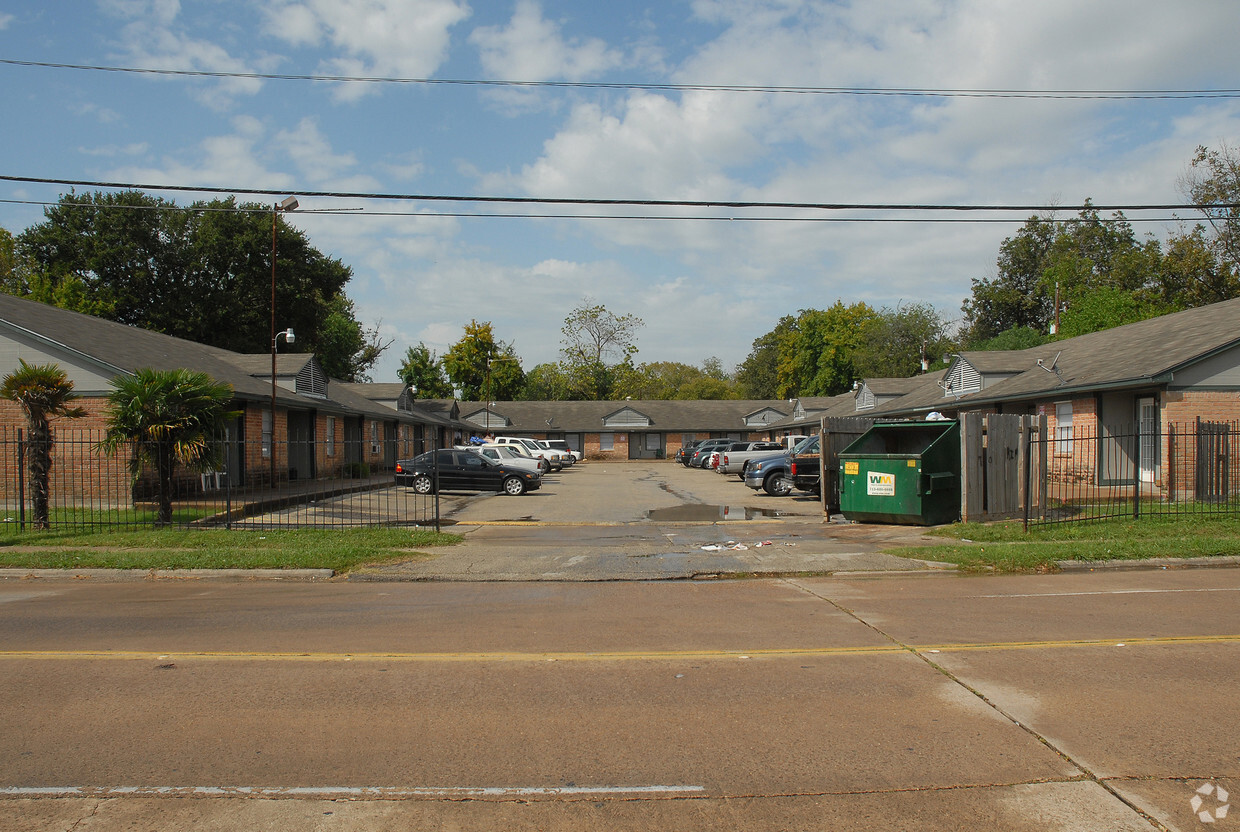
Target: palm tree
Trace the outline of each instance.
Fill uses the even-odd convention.
[[[0,384],[0,396],[18,403],[25,414],[29,429],[29,469],[32,494],[33,528],[45,530],[50,527],[49,489],[52,460],[51,454],[54,440],[50,424],[50,417],[78,418],[86,414],[80,407],[71,407],[69,403],[77,397],[72,393],[73,385],[63,370],[55,365],[30,365],[19,358],[20,368],[4,376]]]
[[[163,526],[172,523],[172,479],[176,464],[198,471],[205,471],[220,464],[220,447],[215,440],[222,434],[225,423],[240,413],[225,410],[234,393],[229,385],[216,382],[206,373],[181,369],[164,371],[146,368],[113,379],[106,424],[108,432],[100,444],[100,449],[112,456],[123,448],[132,447],[130,471],[136,482],[144,462],[151,464],[157,475],[158,516],[155,525]]]

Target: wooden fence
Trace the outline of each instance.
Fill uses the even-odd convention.
[[[965,522],[980,522],[1023,517],[1027,505],[1030,516],[1041,516],[1044,512],[1047,462],[1046,453],[1047,417],[1042,415],[983,414],[971,413],[960,416],[961,436],[961,519]]]

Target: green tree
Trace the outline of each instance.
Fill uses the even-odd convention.
[[[826,310],[800,310],[791,335],[780,343],[777,394],[780,399],[801,396],[829,396],[847,391],[859,376],[854,363],[868,327],[877,319],[877,313],[863,302],[846,306],[839,300]]]
[[[318,330],[314,351],[328,376],[350,382],[371,380],[366,371],[391,344],[391,339],[384,343],[379,334],[378,325],[372,328],[366,328],[355,318],[353,302],[341,293],[326,303],[327,313]]]
[[[1152,236],[1140,241],[1121,212],[1103,220],[1089,202],[1077,216],[1061,222],[1047,217],[1031,217],[1019,232],[1002,243],[994,280],[974,280],[972,295],[963,305],[966,321],[964,340],[973,346],[1010,329],[1027,327],[1046,333],[1055,316],[1054,300],[1058,291],[1061,309],[1073,306],[1099,290],[1112,289],[1135,296],[1147,294],[1158,286],[1163,267],[1161,246]]]
[[[1185,230],[1168,238],[1159,281],[1154,290],[1157,298],[1165,304],[1179,308],[1192,308],[1218,302],[1240,296],[1240,273],[1232,263],[1220,257],[1204,226],[1198,224],[1190,230]]]
[[[572,399],[603,400],[613,397],[617,378],[627,372],[638,349],[634,341],[637,332],[643,325],[642,319],[630,314],[617,315],[600,304],[593,304],[587,299],[566,317],[562,329],[563,336],[560,367],[569,380],[567,385]]]
[[[773,330],[753,340],[751,352],[738,368],[736,378],[744,398],[751,399],[772,399],[778,397],[779,383],[778,372],[781,344],[795,335],[796,327],[796,319],[792,316],[783,316]]]
[[[957,345],[948,332],[948,325],[930,304],[912,303],[890,308],[883,308],[864,330],[854,363],[859,378],[902,378],[914,376],[921,371],[923,355],[931,367],[944,366],[942,357],[957,350]]]
[[[1189,170],[1179,183],[1181,191],[1191,200],[1203,217],[1205,224],[1202,237],[1208,244],[1220,264],[1226,264],[1233,274],[1240,270],[1240,152],[1224,143],[1218,150],[1199,146],[1190,164]]]
[[[19,358],[19,368],[4,376],[0,384],[0,396],[19,405],[26,417],[29,433],[27,446],[34,528],[44,530],[50,527],[50,483],[54,437],[50,421],[54,417],[79,418],[85,415],[85,411],[70,404],[77,397],[72,393],[73,385],[63,370],[55,365],[30,365]]]
[[[656,362],[644,363],[634,368],[618,380],[616,391],[618,397],[652,400],[703,400],[740,398],[739,388],[722,370],[722,366],[717,358],[708,358],[698,367],[679,362]]]
[[[1061,327],[1056,338],[1069,338],[1163,315],[1172,310],[1160,304],[1142,300],[1134,294],[1112,287],[1101,287],[1088,294],[1078,297],[1061,315]]]
[[[464,337],[445,352],[443,364],[449,378],[460,391],[462,399],[469,401],[492,400],[513,400],[519,395],[524,385],[524,373],[512,346],[496,340],[490,322],[480,323],[472,319],[465,329]]]
[[[1011,328],[994,337],[970,346],[971,350],[988,351],[1022,350],[1047,343],[1051,338],[1031,327],[1024,326]]]
[[[113,456],[123,449],[130,451],[130,472],[136,481],[145,462],[155,470],[158,506],[157,526],[165,526],[172,522],[172,479],[177,464],[200,472],[220,465],[221,447],[215,440],[224,433],[225,422],[241,414],[225,410],[233,395],[230,385],[216,382],[206,373],[182,369],[163,371],[146,368],[113,379],[106,422],[106,434],[100,445],[101,450]]]
[[[525,374],[525,384],[518,398],[525,401],[560,401],[575,400],[571,386],[571,381],[563,365],[554,361],[537,365]]]
[[[232,198],[193,203],[188,208],[135,190],[116,193],[67,194],[45,211],[45,220],[25,230],[17,240],[17,253],[31,264],[33,275],[22,285],[6,285],[4,290],[77,311],[243,353],[267,353],[270,349],[273,210],[259,203],[238,203]],[[347,266],[312,247],[306,235],[288,224],[283,214],[276,215],[276,295],[277,327],[295,329],[298,349],[315,353],[336,378],[361,379],[385,347],[374,332],[362,328],[343,290],[353,274]]]
[[[453,392],[452,387],[445,373],[441,362],[434,353],[422,341],[417,346],[408,348],[398,373],[402,382],[413,389],[415,398],[432,399],[452,398]]]

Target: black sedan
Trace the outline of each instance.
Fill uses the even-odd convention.
[[[494,491],[516,496],[541,487],[541,475],[536,472],[514,468],[492,461],[473,451],[444,449],[425,453],[413,459],[397,461],[395,471],[395,483],[401,486],[410,486],[419,494],[429,494],[439,490]],[[438,483],[434,478],[438,467]]]

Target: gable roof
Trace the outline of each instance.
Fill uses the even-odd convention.
[[[1144,387],[1172,382],[1175,373],[1214,355],[1240,345],[1240,302],[1239,298],[1022,350],[960,353],[949,367],[947,373],[963,360],[984,374],[1007,375],[974,392],[956,398],[939,389],[921,388],[875,409],[891,413],[906,413],[1054,397],[1065,397],[1088,392]]]
[[[242,401],[271,402],[270,354],[247,355],[67,310],[6,294],[0,294],[0,331],[49,347],[53,351],[74,355],[87,364],[104,368],[111,374],[132,373],[141,367],[162,370],[187,369],[203,372],[233,388],[235,398]],[[333,381],[328,388],[326,398],[302,396],[281,386],[276,387],[277,406],[361,415],[367,418],[390,419],[398,414]],[[282,353],[277,355],[277,377],[295,376],[315,360],[313,355],[305,353]]]

